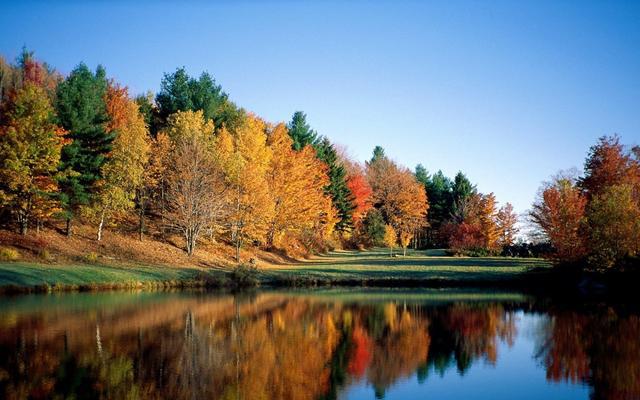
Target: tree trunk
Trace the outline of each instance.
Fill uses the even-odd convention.
[[[71,237],[72,234],[71,229],[71,222],[72,222],[70,217],[67,217],[66,222],[66,235],[67,237]]]
[[[100,241],[101,241],[102,236],[102,232],[105,218],[105,213],[104,210],[101,214],[101,217],[100,222],[98,227],[97,236],[97,240]]]
[[[20,234],[24,236],[25,235],[27,234],[28,228],[28,217],[24,214],[20,213],[18,216]]]
[[[144,210],[141,206],[140,208],[139,217],[139,241],[143,241],[144,227]]]
[[[236,262],[239,263],[240,263],[240,239],[238,236],[236,239]]]

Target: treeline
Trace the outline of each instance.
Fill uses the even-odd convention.
[[[637,265],[640,248],[640,147],[636,146],[629,149],[621,144],[619,136],[606,136],[600,138],[597,144],[591,147],[585,162],[583,175],[579,176],[575,173],[561,172],[549,182],[544,183],[540,190],[539,197],[533,206],[530,216],[542,235],[552,246],[550,256],[563,265],[571,265],[596,269],[624,268],[633,265]]]
[[[308,125],[305,114],[297,111],[290,122],[273,124],[235,105],[207,72],[194,79],[182,68],[163,76],[159,93],[132,97],[126,88],[109,78],[101,65],[94,72],[81,63],[66,78],[25,50],[14,65],[0,59],[0,210],[3,224],[25,235],[32,229],[63,222],[66,235],[72,235],[77,221],[95,226],[96,240],[101,240],[105,229],[136,230],[141,241],[152,223],[159,235],[180,233],[186,252],[192,254],[198,242],[221,240],[233,245],[239,261],[241,246],[249,244],[301,255],[340,246],[396,245],[420,247],[450,245],[460,250],[479,249],[494,251],[513,242],[515,218],[509,205],[497,211],[494,195],[481,195],[461,172],[452,182],[439,173],[430,178],[422,168],[414,173],[390,160],[378,146],[371,160],[362,165],[350,159]]]

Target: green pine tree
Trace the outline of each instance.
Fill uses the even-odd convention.
[[[323,137],[314,146],[318,158],[325,163],[328,167],[329,184],[326,189],[327,193],[331,196],[332,202],[338,213],[340,220],[336,225],[337,230],[347,230],[351,228],[352,222],[351,216],[354,208],[352,194],[348,187],[346,182],[347,174],[345,169],[339,162],[337,152],[327,137]]]
[[[293,148],[298,151],[305,147],[307,145],[312,145],[315,147],[319,139],[317,134],[309,125],[306,120],[306,114],[301,111],[296,111],[293,115],[292,120],[287,125],[288,131],[293,141]]]
[[[108,121],[108,116],[105,103],[105,96],[108,85],[104,68],[99,66],[93,74],[86,65],[81,63],[58,87],[56,105],[59,124],[69,132],[68,138],[73,142],[63,147],[60,166],[62,177],[59,182],[61,194],[61,201],[67,221],[67,235],[71,234],[70,224],[80,206],[88,204],[95,185],[101,176],[101,169],[111,148],[114,135],[106,132],[105,125]]]

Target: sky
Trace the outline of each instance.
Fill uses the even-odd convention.
[[[108,75],[129,88],[131,93],[158,92],[163,74],[184,66],[192,76],[209,71],[236,104],[272,122],[287,121],[296,110],[306,111],[311,127],[344,147],[360,162],[370,158],[374,145],[384,146],[388,156],[411,169],[421,162],[431,173],[440,170],[451,177],[461,170],[485,193],[494,192],[499,202],[511,202],[519,213],[529,209],[542,182],[561,169],[581,168],[590,146],[602,135],[618,133],[626,145],[640,144],[640,1],[449,1],[431,2],[313,1],[131,2],[117,1],[0,1],[0,55],[13,61],[24,46],[65,75],[82,61],[93,68],[102,63]]]

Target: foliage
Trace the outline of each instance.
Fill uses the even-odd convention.
[[[374,246],[379,246],[384,244],[385,227],[385,223],[382,214],[378,209],[372,208],[366,213],[363,223],[364,236],[365,236],[367,240],[367,244]]]
[[[309,145],[297,151],[292,147],[293,141],[287,133],[287,129],[282,123],[271,129],[268,139],[268,144],[273,155],[267,174],[269,189],[274,205],[274,211],[268,227],[266,242],[268,247],[282,247],[284,239],[288,236],[299,236],[304,230],[322,229],[321,225],[326,209],[327,199],[324,190],[328,183],[325,166],[316,157],[314,151]]]
[[[274,201],[269,191],[268,174],[272,158],[272,151],[267,145],[266,123],[255,116],[249,114],[239,128],[232,132],[224,129],[218,134],[216,147],[219,160],[224,172],[227,188],[227,198],[226,227],[236,248],[236,260],[240,262],[240,248],[247,240],[260,242],[264,243],[274,211]]]
[[[149,135],[142,116],[136,103],[128,98],[127,90],[116,86],[109,86],[106,97],[106,107],[110,119],[107,125],[107,131],[115,135],[110,152],[102,168],[101,174],[102,178],[98,183],[89,205],[85,208],[86,214],[99,221],[97,235],[97,240],[101,240],[103,227],[106,221],[112,216],[126,211],[133,208],[136,189],[143,183],[144,171],[149,159]]]
[[[28,82],[25,86],[13,93],[5,107],[3,114],[6,125],[0,127],[0,203],[4,206],[16,217],[22,234],[26,234],[30,222],[33,218],[40,220],[46,219],[58,210],[55,198],[58,187],[56,183],[58,165],[64,140],[65,132],[54,123],[53,108],[44,90],[35,84]]]
[[[173,74],[166,73],[162,79],[160,92],[156,96],[159,120],[163,123],[168,120],[169,116],[179,111],[202,111],[205,120],[211,120],[218,129],[226,128],[233,129],[241,123],[242,113],[228,98],[228,96],[207,72],[203,72],[198,79],[190,77],[184,68],[178,68]]]
[[[292,140],[292,146],[294,150],[299,151],[309,145],[314,146],[318,143],[319,139],[317,132],[312,129],[306,120],[306,114],[301,111],[296,111],[293,115],[291,120],[287,125],[288,134],[289,134]]]
[[[20,259],[20,254],[17,250],[10,248],[4,247],[0,247],[0,260],[5,261],[16,261]]]
[[[192,255],[194,251],[198,240],[203,230],[212,226],[221,220],[224,205],[223,198],[226,188],[224,184],[224,178],[214,159],[212,150],[213,138],[211,134],[213,130],[213,122],[204,120],[202,112],[185,111],[176,113],[170,117],[166,133],[171,140],[172,150],[169,156],[169,165],[167,175],[167,193],[169,210],[168,219],[170,227],[182,233],[185,238],[187,254]]]
[[[385,225],[384,243],[390,250],[390,254],[393,255],[393,249],[397,243],[397,234],[395,229],[390,225]]]
[[[70,142],[62,148],[60,168],[62,176],[59,182],[61,192],[60,196],[67,221],[70,221],[80,206],[89,204],[92,192],[101,177],[102,168],[108,154],[111,150],[111,144],[115,135],[106,131],[106,125],[109,120],[106,108],[105,98],[108,87],[104,68],[99,66],[94,75],[85,64],[81,64],[58,86],[56,107],[59,123],[69,134]],[[68,227],[68,234],[72,233]]]

